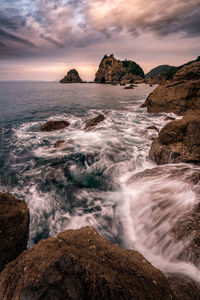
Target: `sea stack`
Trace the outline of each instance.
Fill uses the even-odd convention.
[[[82,83],[82,79],[80,78],[79,74],[76,69],[71,69],[64,78],[60,80],[60,83]]]
[[[98,71],[96,73],[94,81],[100,83],[119,83],[121,84],[139,82],[144,82],[144,73],[141,67],[136,63],[134,61],[128,60],[121,61],[116,59],[112,53],[110,56],[105,55],[101,61]]]

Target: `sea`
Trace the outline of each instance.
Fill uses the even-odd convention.
[[[171,225],[194,207],[199,200],[195,188],[190,184],[183,181],[180,170],[187,168],[191,171],[198,168],[191,165],[182,164],[162,166],[153,171],[153,176],[143,176],[143,171],[158,167],[148,156],[152,141],[158,135],[156,130],[146,129],[150,126],[156,126],[159,130],[167,123],[166,116],[178,117],[172,114],[153,114],[147,113],[147,109],[141,107],[147,97],[155,88],[144,84],[140,84],[132,90],[126,90],[121,86],[116,86],[104,84],[61,84],[54,82],[0,82],[0,191],[11,193],[27,203],[30,211],[30,231],[28,248],[32,248],[37,242],[50,236],[55,236],[61,231],[80,228],[86,226],[92,226],[104,237],[126,249],[138,250],[155,266],[167,274],[177,274],[200,281],[200,268],[192,262],[189,257],[181,255],[186,245],[183,241],[175,241],[171,232]],[[67,120],[71,125],[63,130],[49,132],[41,132],[38,128],[48,120]],[[99,114],[104,114],[105,120],[89,131],[84,130],[86,122]],[[66,141],[59,148],[55,148],[55,143],[59,140]],[[179,170],[179,175],[173,178],[170,174]]]

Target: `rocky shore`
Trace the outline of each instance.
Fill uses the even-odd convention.
[[[159,299],[163,300],[172,299],[181,300],[200,299],[200,285],[189,279],[174,275],[167,277],[148,262],[144,256],[135,250],[126,250],[100,236],[94,228],[86,227],[75,230],[67,230],[45,240],[41,240],[34,248],[27,250],[27,244],[29,232],[29,211],[27,205],[22,201],[9,194],[0,193],[0,234],[1,238],[0,253],[0,300],[29,300],[98,299]],[[149,154],[149,157],[159,165],[178,163],[190,163],[192,167],[200,164],[200,62],[193,62],[177,71],[169,83],[160,78],[160,85],[148,97],[143,107],[147,107],[148,113],[172,112],[183,118],[176,120],[172,120],[159,131],[153,124],[145,129],[154,130],[158,136],[153,140]],[[181,241],[185,244],[184,250],[180,253],[180,257],[196,265],[200,264],[200,202],[198,202],[185,214],[178,221],[169,223],[170,237],[174,243]],[[141,68],[134,62],[116,60],[112,55],[103,59],[96,74],[95,81],[101,83],[119,83],[123,85],[127,83],[144,82],[144,74]],[[192,186],[192,190],[199,194],[200,177],[198,168],[193,168],[188,165],[170,165],[156,167],[134,175],[127,182],[128,186],[134,185],[141,178],[148,180],[152,180],[160,174],[168,179],[176,179]],[[45,122],[38,130],[47,133],[60,130],[67,130],[72,125],[66,120]],[[84,122],[83,131],[91,131],[105,122],[105,117],[102,113]],[[70,70],[61,83],[82,82],[76,70]],[[166,199],[166,203],[159,203],[159,199],[155,197],[154,202],[154,209],[160,206],[163,210],[166,205],[170,205],[170,199]],[[55,150],[68,142],[64,140],[57,140],[54,145]]]

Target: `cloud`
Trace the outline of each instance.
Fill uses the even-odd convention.
[[[118,38],[119,42],[123,36],[130,36],[130,39],[142,36],[149,33],[160,38],[169,36],[172,34],[180,34],[186,38],[191,37],[199,37],[200,31],[200,5],[199,0],[127,0],[23,0],[15,0],[1,0],[0,5],[0,59],[4,59],[7,57],[42,57],[63,56],[69,52],[73,53],[74,49],[82,49],[98,44],[98,46],[106,44],[109,39],[113,40]]]
[[[87,18],[91,25],[97,30],[104,32],[111,32],[117,30],[124,30],[136,35],[142,34],[144,32],[152,32],[160,36],[164,36],[173,33],[179,32],[189,36],[190,34],[195,35],[199,35],[200,31],[200,5],[199,0],[167,0],[150,0],[112,0],[114,1],[106,0],[87,0]]]

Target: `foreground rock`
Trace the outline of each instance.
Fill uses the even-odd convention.
[[[172,81],[157,87],[148,97],[143,106],[143,107],[147,107],[148,112],[152,113],[165,112],[173,112],[177,114],[181,115],[185,114],[187,110],[191,109],[193,110],[200,109],[200,60],[184,67],[175,74]]]
[[[27,206],[24,202],[17,199],[9,194],[0,193],[0,272],[7,263],[17,258],[22,251],[26,249],[29,231],[29,212]]]
[[[86,122],[85,129],[86,130],[90,130],[94,128],[96,126],[101,122],[105,120],[105,119],[104,115],[100,114],[95,117]]]
[[[136,80],[140,82],[144,82],[144,73],[142,69],[139,65],[134,62],[130,60],[126,60],[122,61],[115,59],[113,55],[109,56],[105,55],[100,64],[95,76],[95,82],[104,83],[119,83],[123,84],[130,83],[134,83]]]
[[[168,280],[170,287],[173,291],[175,295],[175,299],[178,300],[196,300],[200,299],[200,284],[193,281],[189,279],[173,277],[169,277]]]
[[[200,163],[200,111],[190,111],[180,120],[176,120],[171,122],[164,126],[160,132],[158,137],[153,142],[149,154],[150,158],[160,165],[161,164],[184,162]]]
[[[172,294],[167,281],[163,274],[152,266],[143,256],[136,251],[124,250],[101,237],[97,233],[91,226],[77,230],[69,230],[59,234],[56,238],[51,238],[39,242],[32,250],[24,252],[20,257],[8,265],[0,275],[0,299],[4,300],[35,299],[51,300],[72,299],[168,299],[172,299]]]
[[[82,79],[80,78],[79,74],[76,69],[71,69],[67,74],[61,81],[60,79],[60,83],[82,83]]]
[[[58,130],[64,129],[65,128],[69,126],[71,124],[67,121],[62,120],[60,121],[49,121],[44,124],[40,127],[40,131],[47,132]]]

